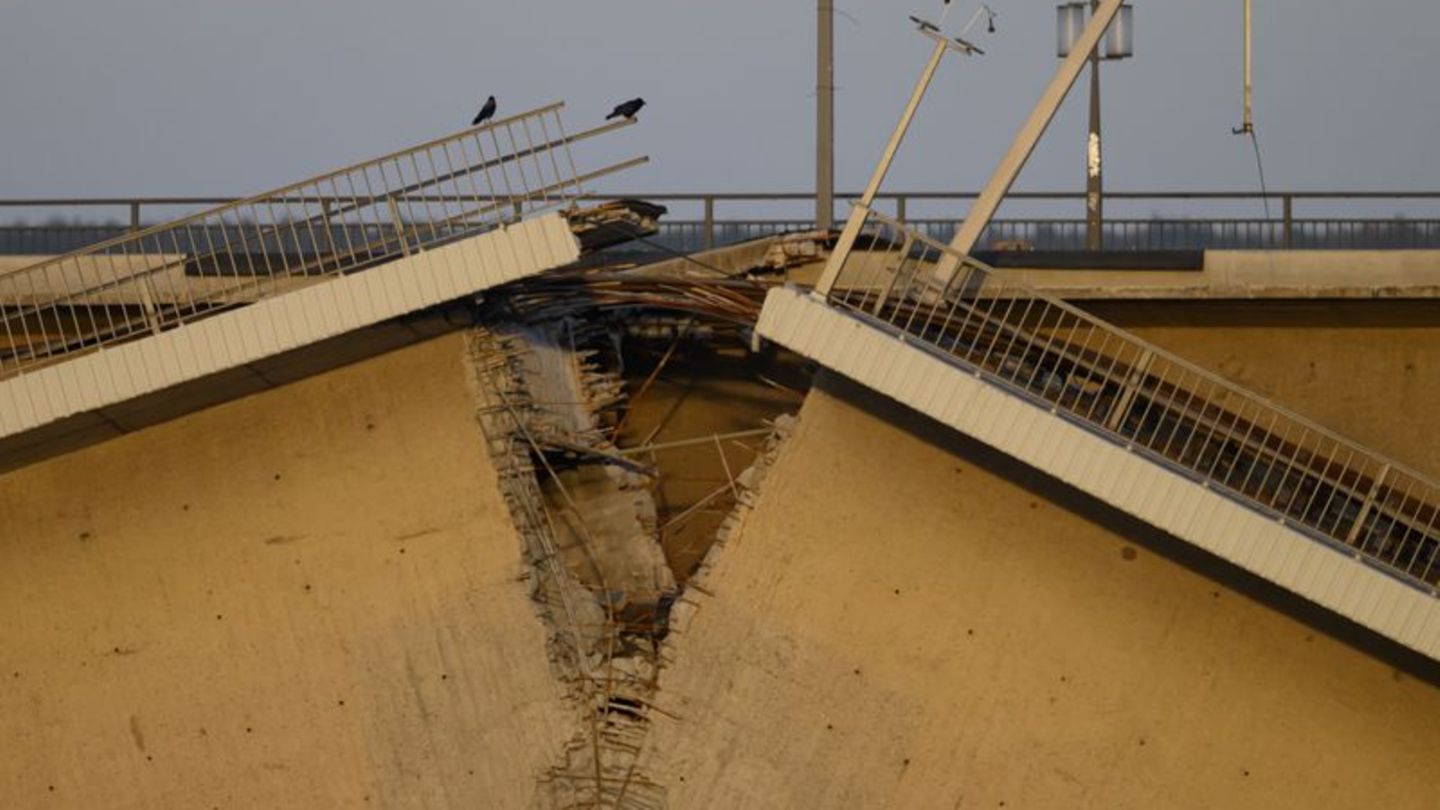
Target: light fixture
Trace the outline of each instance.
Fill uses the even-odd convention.
[[[1127,3],[1122,5],[1107,32],[1102,45],[1096,45],[1100,58],[1111,60],[1133,57],[1133,6]],[[1068,57],[1086,25],[1086,12],[1088,4],[1084,2],[1070,2],[1057,6],[1057,55],[1061,58]]]
[[[1121,59],[1133,56],[1133,7],[1129,4],[1123,4],[1108,30],[1105,40],[1103,58],[1110,59]]]
[[[1071,2],[1057,6],[1057,55],[1061,58],[1068,57],[1075,43],[1079,38],[1085,24],[1086,3]]]

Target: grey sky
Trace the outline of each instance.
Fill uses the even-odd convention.
[[[502,114],[563,98],[571,130],[596,122],[615,102],[640,94],[650,100],[640,125],[614,137],[613,155],[650,154],[655,162],[608,183],[609,190],[802,190],[812,186],[814,0],[406,0],[6,0],[0,24],[0,195],[229,194],[262,190],[463,127],[487,92],[499,96]],[[1440,3],[1420,0],[1257,0],[1257,114],[1271,188],[1440,188],[1440,162],[1432,157],[1440,136]],[[1137,59],[1105,67],[1107,179],[1112,190],[1249,188],[1257,185],[1249,145],[1228,132],[1240,120],[1240,0],[1137,0]],[[995,36],[975,31],[990,55],[945,65],[889,186],[926,190],[974,189],[982,183],[1054,68],[1054,0],[989,0],[1001,16]],[[838,0],[837,36],[838,182],[846,190],[861,186],[927,53],[905,18],[910,11],[938,16],[939,0]],[[1083,183],[1084,94],[1077,91],[1055,123],[1018,187],[1079,190]],[[957,0],[952,25],[967,18],[977,4]]]

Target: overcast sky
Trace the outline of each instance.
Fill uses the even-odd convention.
[[[488,92],[499,96],[502,114],[564,99],[572,131],[597,122],[615,102],[640,94],[650,101],[640,125],[610,137],[613,157],[649,154],[654,163],[607,182],[606,190],[803,190],[813,187],[815,2],[804,0],[5,0],[0,11],[0,196],[236,194],[260,191],[463,127]],[[1440,4],[1431,0],[1256,0],[1256,113],[1271,189],[1440,188]],[[1136,0],[1136,59],[1105,66],[1107,187],[1118,190],[1251,189],[1258,185],[1249,144],[1229,133],[1241,116],[1241,0]],[[989,54],[944,65],[889,187],[925,190],[975,189],[983,183],[1055,67],[1054,0],[989,0],[999,15],[997,34],[973,33]],[[929,48],[905,19],[911,11],[938,17],[939,0],[837,0],[838,182],[843,190],[862,186]],[[1017,186],[1032,189],[1082,189],[1086,106],[1083,78]],[[956,28],[979,4],[957,0],[949,23]]]

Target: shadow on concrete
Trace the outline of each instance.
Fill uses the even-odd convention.
[[[1128,541],[1255,602],[1297,620],[1308,627],[1387,664],[1402,673],[1440,688],[1440,663],[1303,598],[1202,549],[1165,532],[1051,476],[840,375],[821,370],[814,386],[878,419],[891,423],[917,438],[1013,484]],[[897,412],[912,417],[896,422]]]

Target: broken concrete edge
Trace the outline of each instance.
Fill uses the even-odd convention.
[[[765,480],[798,430],[802,427],[799,413],[783,415],[775,419],[763,450],[747,468],[737,474],[735,482],[741,493],[737,502],[718,528],[716,541],[706,554],[699,567],[686,584],[684,591],[671,608],[668,633],[664,645],[664,654],[667,660],[671,657],[677,638],[683,638],[699,612],[704,600],[717,596],[706,586],[716,565],[722,563],[725,549],[741,540],[747,520],[760,501]]]
[[[661,753],[647,742],[652,712],[667,714],[659,688],[676,609],[686,616],[686,593],[668,575],[664,583],[635,572],[663,559],[652,499],[646,532],[611,532],[614,514],[589,515],[584,504],[595,492],[562,503],[547,495],[546,479],[573,475],[587,464],[611,477],[607,480],[592,476],[587,485],[652,497],[643,476],[613,463],[612,453],[570,459],[577,468],[556,471],[545,456],[571,447],[613,450],[597,415],[625,398],[618,377],[600,367],[587,345],[596,336],[565,331],[594,328],[562,319],[537,323],[494,323],[473,328],[466,337],[467,368],[477,405],[477,419],[498,474],[497,482],[520,541],[524,579],[529,582],[532,605],[547,634],[550,669],[574,715],[577,727],[550,767],[536,776],[536,798],[553,807],[589,806],[602,801],[618,806],[665,806],[666,788],[646,776]],[[757,502],[766,474],[797,423],[789,414],[775,420],[755,461],[736,475],[737,502],[720,526],[698,578],[722,546],[738,540],[746,516]],[[650,584],[655,598],[653,624],[638,623],[618,603],[615,589]],[[599,519],[608,538],[565,529],[568,522],[585,523]],[[639,550],[607,546],[615,538]],[[618,554],[619,570],[601,559]],[[625,506],[610,499],[605,506]]]
[[[523,576],[530,581],[532,606],[547,632],[550,668],[576,718],[576,729],[548,769],[536,776],[536,806],[569,807],[618,805],[625,795],[644,806],[663,806],[665,790],[644,775],[643,743],[659,674],[658,646],[652,635],[642,638],[617,619],[612,596],[602,574],[587,584],[567,562],[535,461],[553,473],[536,445],[535,422],[521,413],[534,405],[535,376],[563,376],[577,379],[539,381],[577,392],[584,388],[582,365],[566,350],[563,362],[526,363],[534,357],[536,336],[513,326],[476,327],[466,337],[467,364],[477,405],[477,420],[496,468],[497,481],[521,545]],[[592,415],[572,410],[557,417],[568,424],[577,443],[596,440]],[[582,532],[571,535],[585,557],[600,570],[589,538]],[[561,397],[554,401],[569,403],[584,399]]]

